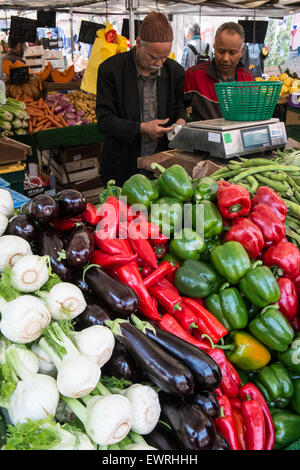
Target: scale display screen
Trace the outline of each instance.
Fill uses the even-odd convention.
[[[241,134],[243,142],[244,148],[245,149],[267,147],[271,145],[271,139],[270,135],[269,128],[268,126],[263,126],[263,127],[252,129],[247,129],[241,130]]]

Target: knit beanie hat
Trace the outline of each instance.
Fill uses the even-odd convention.
[[[147,42],[173,42],[173,31],[171,26],[166,16],[161,13],[153,11],[148,14],[144,19],[142,23],[140,28],[139,35],[141,39]]]

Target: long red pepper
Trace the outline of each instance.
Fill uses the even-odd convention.
[[[145,287],[149,288],[149,287],[153,286],[156,282],[160,280],[164,277],[170,272],[172,271],[173,267],[167,260],[161,262],[157,269],[153,271],[143,280]]]
[[[99,250],[94,250],[94,251],[91,258],[90,264],[97,264],[103,268],[115,268],[125,264],[127,264],[137,259],[137,255],[136,254],[128,255],[110,255],[106,253]]]
[[[109,196],[105,203],[102,204],[99,209],[99,214],[100,220],[97,226],[97,231],[99,230],[102,234],[105,233],[108,239],[116,239],[118,234],[118,229],[120,218],[120,209],[119,200],[113,196]]]
[[[181,310],[176,311],[174,314],[175,319],[177,320],[184,329],[190,333],[191,333],[194,328],[198,328],[197,323],[198,318],[194,311],[187,305],[183,302],[181,304]],[[199,338],[197,339],[203,340],[203,338]],[[206,334],[209,335],[209,333]]]
[[[233,398],[239,395],[239,389],[241,381],[236,371],[233,375],[230,367],[230,363],[227,359],[225,355],[224,351],[218,348],[213,349],[209,349],[208,353],[214,360],[218,365],[220,369],[222,374],[222,378],[221,383],[219,388],[221,389],[222,393],[228,396]],[[238,381],[237,376],[239,379]]]
[[[180,264],[178,263],[172,263],[172,269],[166,276],[167,280],[168,279],[173,285],[175,281],[175,275],[177,270],[180,266]]]
[[[264,450],[273,450],[275,442],[275,430],[272,418],[267,404],[264,398],[259,389],[255,385],[251,383],[247,383],[240,388],[239,395],[242,400],[247,400],[248,396],[253,400],[256,400],[260,405],[264,416],[265,426],[265,441]]]
[[[265,450],[265,436],[266,438],[264,415],[261,407],[259,403],[255,400],[249,399],[242,401],[241,412],[244,420],[246,432],[246,450]]]
[[[197,316],[197,321],[196,323],[198,327],[194,332],[195,336],[199,339],[198,335],[206,334],[211,337],[212,341],[216,344],[224,335],[228,334],[228,330],[221,324],[217,318],[210,313],[206,308],[202,306],[197,302],[190,298],[184,297],[182,301],[187,306],[192,309]]]
[[[94,233],[94,239],[96,247],[100,250],[110,255],[122,255],[131,256],[133,253],[129,244],[128,240],[124,239],[119,239],[117,238],[113,239],[107,238],[105,234],[102,230],[99,230]]]
[[[123,240],[124,238],[128,240],[133,251],[135,253],[144,261],[144,263],[156,269],[158,266],[157,260],[154,249],[146,238],[144,238],[142,234],[136,231],[137,225],[131,224],[128,225],[127,222],[124,222],[119,225],[119,235]]]
[[[162,278],[164,279],[158,280],[156,284],[149,288],[150,294],[155,297],[160,305],[165,309],[167,313],[173,314],[176,310],[181,309],[180,303],[182,299],[178,291],[174,285],[169,282],[167,278]]]
[[[242,450],[238,440],[236,427],[235,426],[233,414],[231,405],[229,399],[226,395],[216,397],[220,406],[220,417],[216,418],[214,422],[217,429],[222,436],[226,439],[230,446],[232,450]]]
[[[177,336],[191,344],[192,344],[207,352],[210,348],[209,344],[203,341],[199,341],[187,332],[171,314],[165,313],[158,322],[159,326],[164,330],[169,332],[176,336]]]
[[[246,450],[246,433],[244,419],[241,410],[242,405],[241,401],[237,398],[231,398],[230,401],[232,407],[232,411],[235,425],[236,428],[238,441],[242,449],[242,450]]]
[[[99,222],[101,217],[100,216],[100,209],[96,208],[98,207],[92,204],[88,203],[87,204],[85,210],[81,215],[83,221],[93,226],[96,226]]]

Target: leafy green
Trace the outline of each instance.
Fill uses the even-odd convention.
[[[21,293],[13,287],[12,286],[12,269],[9,267],[5,267],[5,268],[1,276],[0,283],[0,296],[4,298],[6,301],[10,301],[15,299],[21,295]]]
[[[123,378],[121,379],[117,379],[116,377],[104,376],[101,379],[101,383],[110,390],[112,389],[116,389],[123,390],[127,388],[133,384],[132,382],[127,380]]]
[[[7,433],[7,441],[5,446],[5,450],[47,450],[52,448],[59,444],[61,437],[59,432],[55,427],[55,423],[51,417],[44,419],[35,421],[31,420],[27,420],[27,422],[17,424],[14,426],[8,424]],[[42,427],[46,423],[54,425],[50,427]]]
[[[59,333],[60,328],[64,334],[73,342],[73,337],[74,329],[73,327],[74,321],[68,319],[64,319],[54,322],[50,323],[50,325],[43,330],[43,336],[47,341],[47,342],[52,349],[62,357],[66,354],[66,349],[60,343],[62,340]]]
[[[11,396],[15,389],[17,384],[18,380],[12,367],[8,364],[0,364],[0,402],[1,406],[5,407],[9,401]]]
[[[123,440],[118,443],[119,448],[121,449],[119,450],[123,450],[126,446],[133,444],[133,442],[129,436],[128,434]]]

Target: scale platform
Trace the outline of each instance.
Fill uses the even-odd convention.
[[[284,146],[287,141],[286,129],[284,123],[277,118],[261,121],[230,121],[223,118],[201,121],[196,121],[188,123],[179,130],[172,139],[169,144],[169,148],[183,150],[189,152],[208,152],[213,157],[224,159],[230,159],[238,156],[261,152]]]

